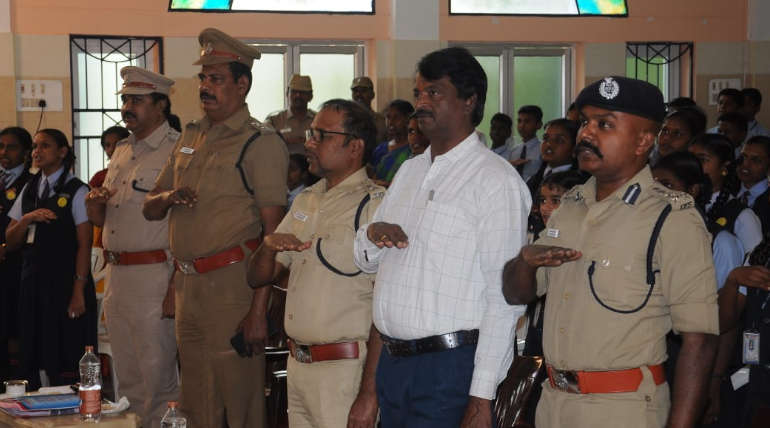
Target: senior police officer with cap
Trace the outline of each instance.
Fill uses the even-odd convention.
[[[538,405],[536,423],[538,427],[596,427],[613,426],[636,427],[691,427],[698,421],[717,345],[718,325],[715,278],[709,234],[689,194],[669,190],[654,181],[646,161],[666,111],[660,91],[646,82],[620,77],[607,77],[586,87],[577,98],[581,124],[576,151],[581,169],[594,175],[586,184],[577,186],[563,196],[560,208],[552,215],[541,238],[505,265],[504,294],[511,303],[526,303],[547,292],[543,344],[549,377]],[[671,397],[661,364],[666,360],[666,335],[672,328],[684,338]]]
[[[267,335],[266,306],[269,289],[251,290],[246,281],[246,257],[258,247],[262,232],[271,234],[283,216],[286,199],[286,183],[288,155],[284,144],[272,130],[250,117],[245,98],[251,84],[251,65],[261,55],[257,50],[211,27],[200,33],[201,55],[196,64],[201,65],[199,91],[205,118],[188,124],[145,202],[143,213],[147,219],[160,220],[168,215],[170,246],[177,269],[174,280],[176,289],[176,329],[180,352],[182,391],[182,410],[188,415],[192,426],[237,428],[264,426],[264,355],[261,348]],[[237,331],[244,344],[241,357],[231,346],[231,339]]]
[[[174,81],[156,73],[137,67],[129,66],[120,69],[124,84],[119,92],[122,100],[121,115],[132,135],[116,144],[103,186],[91,190],[86,198],[86,209],[90,221],[104,229],[103,240],[107,262],[105,312],[120,390],[129,400],[147,426],[158,427],[168,401],[178,400],[176,361],[177,348],[174,333],[174,290],[171,281],[173,266],[169,256],[168,221],[148,222],[141,214],[145,196],[154,185],[156,177],[165,164],[180,135],[166,120],[170,110],[169,92]]]
[[[377,131],[376,142],[379,143],[387,139],[387,132],[385,116],[383,114],[373,110],[371,104],[375,96],[374,88],[372,80],[366,76],[361,76],[353,79],[351,86],[351,98],[355,101],[360,103],[366,107],[374,116]]]
[[[372,300],[374,276],[362,273],[355,265],[353,259],[353,242],[357,225],[368,222],[384,196],[385,189],[372,183],[367,177],[364,166],[374,146],[376,129],[370,113],[363,106],[348,100],[335,99],[325,102],[311,125],[306,145],[310,172],[323,178],[319,182],[300,193],[274,234],[268,235],[253,260],[251,272],[254,284],[265,285],[290,268],[286,303],[285,322],[292,357],[288,362],[288,395],[289,425],[294,428],[303,427],[374,427],[378,408],[375,389],[375,370],[381,349],[379,334],[372,325]]]
[[[286,144],[290,153],[304,153],[305,132],[309,127],[316,113],[312,110],[308,108],[308,104],[313,98],[312,82],[310,76],[294,74],[291,79],[287,89],[287,95],[289,99],[289,108],[269,115],[265,120],[266,124],[272,126]]]

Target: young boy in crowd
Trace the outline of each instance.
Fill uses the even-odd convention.
[[[540,149],[542,163],[537,173],[526,182],[533,196],[539,188],[544,178],[554,173],[565,171],[573,169],[574,163],[574,151],[577,134],[579,127],[577,123],[567,119],[554,119],[546,124]]]
[[[741,183],[741,188],[738,193],[738,198],[747,206],[753,209],[761,221],[763,234],[766,237],[770,231],[770,187],[768,183],[768,175],[770,171],[770,137],[756,136],[749,139],[743,147],[740,156],[737,161],[737,175]]]
[[[770,136],[770,131],[756,120],[756,116],[761,109],[762,97],[761,92],[755,88],[745,88],[741,91],[744,100],[744,104],[741,112],[748,121],[748,138],[758,135]]]
[[[423,153],[427,149],[430,144],[430,142],[426,136],[420,131],[418,120],[414,113],[409,117],[408,130],[408,143],[413,157]]]
[[[525,105],[518,110],[517,126],[517,130],[521,138],[522,143],[514,148],[509,159],[511,163],[517,170],[523,179],[526,181],[538,171],[541,165],[540,150],[540,142],[535,133],[542,128],[542,121],[543,113],[540,107],[533,105]]]
[[[744,103],[744,98],[740,90],[733,88],[726,88],[721,90],[718,96],[717,106],[717,111],[719,115],[727,113],[739,113],[742,111]],[[706,133],[719,133],[719,128],[718,125],[707,130]]]
[[[503,113],[498,112],[493,116],[490,122],[490,130],[489,135],[493,145],[490,148],[497,154],[508,160],[511,154],[512,148],[509,140],[512,134],[512,127],[513,123],[511,117]]]
[[[720,115],[718,119],[718,133],[724,135],[730,140],[734,147],[736,152],[736,157],[739,157],[743,145],[747,137],[747,122],[744,116],[737,112],[728,112]]]

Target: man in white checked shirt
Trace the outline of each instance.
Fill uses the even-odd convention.
[[[513,324],[525,307],[506,305],[501,290],[501,272],[506,259],[518,253],[526,238],[526,225],[531,199],[525,184],[510,164],[482,145],[473,129],[482,119],[487,85],[484,70],[466,49],[450,48],[428,54],[419,62],[414,91],[416,112],[421,130],[432,142],[428,150],[403,164],[372,221],[358,230],[354,246],[355,263],[365,272],[377,272],[373,313],[375,325],[383,336],[384,345],[377,372],[377,391],[383,427],[490,427],[492,418],[491,401],[513,358]]]

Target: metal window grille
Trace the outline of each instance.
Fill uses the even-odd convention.
[[[692,97],[693,87],[693,42],[628,42],[627,46],[626,67],[626,76],[647,81],[657,86],[663,94],[666,101],[681,96]]]
[[[72,81],[71,88],[73,135],[73,146],[77,159],[74,171],[79,178],[87,180],[95,173],[104,168],[107,160],[100,145],[101,133],[109,127],[122,124],[120,112],[121,100],[116,93],[122,85],[120,69],[125,66],[132,65],[163,73],[162,39],[158,37],[131,37],[70,35],[70,60]]]

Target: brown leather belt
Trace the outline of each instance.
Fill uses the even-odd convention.
[[[412,340],[405,340],[397,339],[382,335],[383,345],[391,356],[398,357],[407,357],[426,353],[437,352],[452,349],[466,345],[474,345],[478,342],[479,332],[478,328],[473,330],[464,330]]]
[[[315,362],[348,359],[357,359],[359,356],[359,346],[358,342],[348,342],[318,345],[304,345],[296,344],[293,340],[289,339],[288,343],[290,352],[292,357],[299,362],[304,363],[311,363]]]
[[[103,252],[105,258],[108,263],[116,265],[130,265],[153,264],[165,262],[167,259],[167,255],[165,250],[156,250],[136,252],[120,252],[110,251],[105,249]]]
[[[179,271],[186,274],[200,274],[219,269],[244,260],[245,254],[241,246],[237,245],[228,249],[209,256],[196,258],[191,261],[184,261],[174,258],[175,268]],[[253,252],[257,249],[261,242],[261,238],[257,238],[244,242],[244,245]]]
[[[642,370],[638,368],[623,370],[601,371],[581,371],[559,370],[547,364],[547,370],[550,383],[552,387],[561,391],[580,394],[632,392],[638,390],[643,378]],[[665,373],[662,365],[648,366],[652,374],[655,384],[659,385],[665,382]]]

